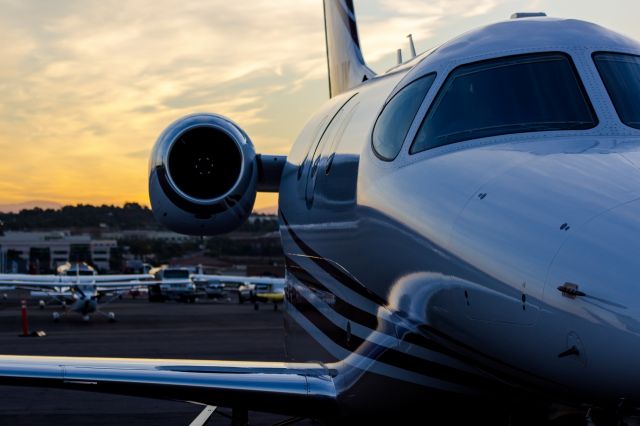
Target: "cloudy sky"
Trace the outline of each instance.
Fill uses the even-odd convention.
[[[286,154],[297,133],[314,110],[328,98],[321,0],[131,0],[0,0],[0,166],[0,205],[36,199],[66,203],[122,203],[130,200],[147,204],[147,158],[152,145],[163,128],[173,120],[191,112],[210,111],[229,116],[247,130],[258,152]],[[640,1],[632,0],[587,1],[583,0],[355,0],[364,55],[375,70],[384,70],[393,64],[397,47],[406,48],[406,34],[413,33],[419,51],[427,50],[468,29],[507,18],[514,11],[542,10],[554,16],[591,20],[640,40]],[[256,207],[276,205],[275,196],[262,196]]]

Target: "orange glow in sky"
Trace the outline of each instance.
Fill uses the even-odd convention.
[[[0,205],[31,200],[48,200],[64,204],[120,204],[130,201],[147,204],[147,163],[150,149],[163,128],[176,119],[188,113],[206,111],[227,115],[246,130],[259,152],[286,155],[306,119],[328,98],[321,0],[254,0],[250,2],[218,0],[138,0],[134,2],[110,0],[74,0],[50,2],[31,0],[0,0],[0,153]],[[374,68],[383,71],[393,64],[397,47],[406,48],[406,35],[412,32],[419,51],[424,51],[468,29],[507,18],[513,11],[544,10],[551,15],[591,20],[639,39],[640,31],[635,22],[640,10],[637,0],[613,0],[607,3],[569,0],[355,0],[364,54]],[[270,194],[258,196],[257,209],[277,205],[277,196]]]

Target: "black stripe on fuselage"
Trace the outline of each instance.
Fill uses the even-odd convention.
[[[332,295],[333,303],[327,305],[339,315],[353,322],[368,328],[368,329],[386,333],[393,337],[397,337],[395,331],[399,331],[403,338],[402,340],[420,347],[447,355],[458,359],[468,363],[468,359],[460,354],[422,336],[405,329],[397,324],[393,324],[386,320],[363,310],[347,302],[315,278],[301,266],[293,260],[291,256],[286,256],[285,260],[288,272],[292,274],[297,280],[309,288],[313,291]]]
[[[446,355],[500,378],[500,380],[525,386],[545,389],[544,385],[558,387],[558,383],[538,376],[520,368],[513,366],[453,338],[447,334],[431,326],[424,324],[419,326],[421,332],[428,334],[447,342],[467,352],[472,353],[503,367],[506,371],[489,366],[474,357],[465,355],[458,350],[452,349],[423,335],[389,322],[370,313],[360,309],[340,298],[332,291],[316,279],[292,259],[294,255],[288,254],[286,258],[288,268],[303,284],[330,294],[336,299],[332,307],[338,314],[354,322],[373,329],[395,336],[394,330],[398,332],[401,340],[432,351]],[[379,306],[383,308],[387,305],[386,301],[372,292],[332,262],[321,256],[305,243],[291,227],[281,211],[280,215],[288,233],[304,254],[303,258],[311,260],[338,283],[353,291]],[[514,373],[520,374],[530,380],[515,377]],[[531,381],[537,382],[535,386]]]
[[[306,270],[293,260],[292,256],[286,256],[285,259],[287,270],[299,281],[309,288],[314,291],[331,295],[333,299],[333,303],[329,304],[334,310],[346,318],[373,330],[377,329],[381,320],[377,316],[356,307],[348,303],[340,297],[336,296],[334,292],[317,280]]]
[[[497,381],[428,360],[410,355],[392,348],[381,345],[347,332],[332,322],[310,302],[293,287],[287,287],[287,293],[288,301],[294,308],[337,345],[353,353],[388,365],[431,378],[458,385],[468,387],[474,390],[489,391],[496,393],[504,392],[505,388]]]
[[[286,256],[287,271],[301,283],[315,293],[318,292],[331,295],[333,303],[327,305],[339,315],[350,321],[395,338],[400,341],[408,343],[424,349],[444,355],[498,378],[500,381],[513,384],[519,387],[531,387],[531,380],[526,380],[513,375],[513,371],[523,373],[528,377],[538,381],[543,380],[536,376],[498,361],[498,363],[510,369],[511,373],[488,366],[475,358],[464,354],[441,343],[405,328],[398,324],[394,324],[350,304],[338,296],[317,280],[289,256]],[[436,335],[444,340],[453,341],[444,334],[430,327],[425,332]],[[472,352],[472,348],[465,345],[467,351]],[[343,334],[347,333],[343,329]]]
[[[338,282],[356,293],[380,306],[387,306],[386,300],[377,295],[359,282],[345,271],[320,255],[304,242],[291,228],[282,214],[280,216],[285,224],[288,232],[294,241],[300,248],[307,258],[311,259],[316,264]]]

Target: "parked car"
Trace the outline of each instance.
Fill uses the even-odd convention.
[[[210,299],[220,299],[226,297],[225,288],[225,284],[219,280],[210,278],[202,278],[197,276],[192,278],[197,290],[196,291],[204,295]]]
[[[192,280],[190,271],[185,268],[160,267],[155,269],[150,272],[156,280],[161,281],[161,283],[148,286],[149,301],[154,302],[162,302],[168,300],[175,300],[185,302],[195,302],[197,297],[196,286]]]

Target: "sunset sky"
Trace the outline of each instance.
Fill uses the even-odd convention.
[[[131,1],[97,0],[0,0],[0,153],[0,205],[31,200],[48,200],[66,204],[139,202],[147,205],[147,162],[150,149],[161,130],[173,120],[191,112],[208,111],[229,116],[247,131],[260,153],[285,154],[307,118],[328,97],[321,0],[135,0]],[[542,10],[551,16],[574,17],[595,22],[640,40],[640,1],[634,0],[585,1],[576,0],[354,0],[364,55],[375,70],[382,71],[393,64],[396,48],[406,48],[406,34],[413,33],[418,51],[423,51],[472,28],[507,18],[512,12]],[[260,196],[257,208],[276,205],[275,196]]]

